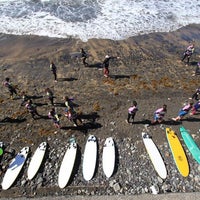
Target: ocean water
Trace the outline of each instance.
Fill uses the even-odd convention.
[[[154,32],[167,32],[172,31],[189,24],[196,23],[200,23],[200,16],[199,12],[200,8],[200,0],[116,0],[0,0],[0,33],[3,33],[19,35],[36,35],[62,38],[73,37],[86,41],[91,38],[100,38],[118,40],[124,39],[136,35]]]

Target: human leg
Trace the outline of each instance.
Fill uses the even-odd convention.
[[[109,71],[107,67],[105,67],[104,70],[104,76],[107,77],[108,77],[109,73]]]
[[[57,80],[57,73],[55,72],[53,72],[54,78],[55,83]]]
[[[126,120],[127,123],[130,123],[131,114],[129,112]]]

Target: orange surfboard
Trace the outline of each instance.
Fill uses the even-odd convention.
[[[166,134],[169,145],[177,168],[182,176],[185,177],[187,177],[189,174],[189,166],[187,158],[184,150],[181,144],[179,139],[176,134],[172,129],[168,128],[166,128]]]

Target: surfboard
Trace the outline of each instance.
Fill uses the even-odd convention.
[[[28,167],[27,174],[29,180],[33,179],[34,177],[37,173],[41,165],[46,151],[47,145],[47,143],[46,142],[42,142],[37,148],[32,157],[30,163]]]
[[[84,152],[83,157],[83,168],[82,166],[83,174],[83,178],[87,181],[91,180],[93,178],[96,166],[97,156],[97,140],[95,136],[94,135],[90,135],[88,138],[86,143]]]
[[[77,149],[77,144],[74,138],[71,138],[69,141],[66,152],[61,163],[61,164],[58,176],[58,184],[60,188],[64,188],[67,184],[71,176],[74,167],[75,159],[76,161]]]
[[[167,175],[167,172],[165,164],[161,155],[157,147],[153,141],[147,133],[143,132],[142,133],[142,138],[146,149],[151,160],[154,167],[154,168],[158,174],[162,179],[166,179]]]
[[[192,137],[186,129],[182,126],[180,128],[180,132],[185,143],[188,149],[192,155],[195,160],[200,164],[200,150],[199,148]]]
[[[166,134],[169,145],[173,156],[173,158],[177,167],[177,168],[182,176],[185,177],[187,177],[189,174],[189,166],[187,158],[183,148],[181,144],[179,139],[176,134],[172,129],[168,128],[166,128]]]
[[[9,189],[12,185],[16,179],[20,172],[27,158],[27,156],[29,152],[29,147],[25,147],[21,149],[21,150],[11,162],[5,174],[1,186],[2,184],[2,189],[5,190]]]
[[[0,142],[0,158],[2,156],[4,152],[3,148],[4,144],[3,142]]]
[[[112,137],[108,137],[105,141],[103,148],[102,159],[102,161],[103,171],[107,178],[110,178],[112,176],[115,166],[115,146],[114,141]]]

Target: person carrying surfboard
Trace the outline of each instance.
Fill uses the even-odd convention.
[[[87,64],[86,60],[88,56],[87,54],[83,48],[80,49],[82,61],[84,66],[88,66],[88,62]]]
[[[57,68],[53,61],[51,61],[50,65],[50,69],[52,72],[54,76],[54,81],[57,82]]]
[[[53,122],[55,127],[57,128],[61,128],[60,125],[60,120],[55,110],[55,108],[52,108],[50,112],[49,111],[48,116],[51,120],[52,119]]]
[[[125,119],[126,123],[130,123],[130,118],[131,120],[131,117],[133,122],[131,123],[134,123],[134,119],[135,115],[138,110],[137,106],[137,102],[134,100],[131,107],[129,107],[128,111],[128,115],[126,121]]]
[[[183,55],[182,61],[184,61],[187,57],[187,64],[189,64],[190,59],[194,51],[194,43],[192,44],[190,44],[186,49]]]
[[[12,83],[10,80],[11,79],[7,77],[6,79],[5,77],[5,82],[4,80],[3,84],[8,90],[10,94],[10,99],[14,99],[13,98],[14,93],[17,97],[17,92],[16,88]]]
[[[193,102],[188,102],[190,103],[186,103],[180,110],[177,117],[171,119],[174,121],[178,121],[182,120],[185,115],[187,115],[192,108],[193,104]]]
[[[154,112],[154,119],[151,123],[151,124],[162,123],[164,121],[164,117],[167,112],[167,105],[165,104],[164,103],[163,107],[162,107],[158,109]]]
[[[104,77],[108,77],[109,75],[109,63],[111,59],[118,59],[121,57],[117,57],[106,55],[104,60],[102,64],[104,68],[104,72],[103,70],[104,74]]]

